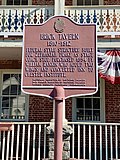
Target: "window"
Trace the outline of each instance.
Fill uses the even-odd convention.
[[[28,5],[28,0],[7,0],[7,3],[5,4],[10,5]]]
[[[99,88],[97,93],[91,96],[87,95],[88,96],[82,96],[77,98],[73,98],[73,121],[95,121],[104,122],[104,80],[99,80]]]
[[[21,74],[16,72],[9,73],[5,72],[7,73],[3,72],[5,73],[1,73],[2,80],[1,85],[1,91],[0,110],[0,119],[3,120],[22,120],[22,121],[27,119],[27,106],[26,108],[27,100],[27,95],[21,92]]]
[[[103,4],[103,0],[73,0],[73,5],[99,5]]]
[[[32,0],[3,0],[2,3],[4,5],[28,5],[32,4]]]

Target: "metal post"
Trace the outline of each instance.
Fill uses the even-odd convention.
[[[62,86],[58,86],[54,88],[54,93],[55,109],[55,122],[54,137],[54,160],[62,160],[62,155],[63,145],[62,136],[63,120],[63,105],[65,104],[64,101],[65,97],[64,88]],[[64,15],[64,10],[65,0],[55,0],[55,16],[60,15]]]
[[[54,88],[54,92],[55,106],[55,122],[54,137],[54,160],[62,160],[62,153],[63,147],[62,136],[63,120],[62,115],[63,117],[63,100],[65,99],[64,88],[60,86],[58,86]]]

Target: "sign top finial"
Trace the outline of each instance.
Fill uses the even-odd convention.
[[[62,33],[64,31],[65,25],[63,20],[59,18],[55,21],[54,26],[54,28],[57,33]]]

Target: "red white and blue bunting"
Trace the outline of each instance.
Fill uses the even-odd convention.
[[[118,50],[107,50],[109,51],[105,51],[107,52],[105,53],[98,52],[98,72],[100,77],[105,79],[106,80],[110,81],[113,84],[120,84],[120,51]]]

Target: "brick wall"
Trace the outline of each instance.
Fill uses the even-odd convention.
[[[21,60],[0,60],[0,69],[20,69],[21,67]]]
[[[29,98],[30,103],[29,104],[29,121],[32,121],[41,122],[39,121],[44,122],[49,122],[53,117],[53,104],[51,99],[45,97],[37,96],[33,96],[32,94]]]
[[[54,4],[54,0],[32,0],[32,4],[35,5],[53,5]],[[72,5],[72,0],[66,0],[65,3],[65,5]]]
[[[104,4],[107,5],[120,5],[120,0],[114,0],[116,1],[112,0],[104,0]]]
[[[106,118],[106,122],[120,122],[120,85],[113,85],[108,82],[106,82],[105,88],[106,86],[105,95],[105,108],[106,116],[105,114]]]
[[[32,0],[32,4],[35,5],[53,5],[54,4],[54,0]]]
[[[31,95],[29,99],[30,102],[29,107],[29,121],[44,122],[49,122],[53,117],[53,100],[50,99],[45,97],[33,96]],[[72,118],[72,103],[71,99],[67,99],[69,100],[66,100],[66,117],[70,122]]]
[[[32,4],[35,5],[53,5],[54,4],[54,0],[32,0]],[[120,0],[115,0],[117,1],[111,0],[104,0],[104,4],[107,5],[120,5]],[[65,5],[72,5],[72,0],[65,0]]]
[[[72,5],[72,0],[65,0],[65,5]]]
[[[66,112],[65,111],[66,115],[65,117],[68,121],[72,121],[72,98],[68,98],[70,99],[66,99],[65,102],[65,110]]]

